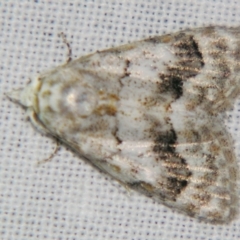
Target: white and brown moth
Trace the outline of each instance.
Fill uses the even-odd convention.
[[[147,39],[122,46],[94,53],[69,62],[52,70],[41,74],[24,88],[10,93],[9,97],[26,108],[32,123],[39,131],[51,135],[66,144],[86,159],[124,184],[141,192],[170,207],[189,215],[208,222],[219,223],[227,222],[235,216],[238,208],[236,192],[238,170],[233,148],[233,142],[222,121],[223,114],[232,107],[235,99],[240,93],[240,28],[208,27],[192,30],[188,30]]]

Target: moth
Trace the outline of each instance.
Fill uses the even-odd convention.
[[[41,74],[30,82],[26,87],[9,93],[9,98],[26,108],[27,115],[36,129],[57,139],[71,148],[98,168],[107,173],[127,186],[137,190],[163,204],[187,215],[210,223],[225,223],[234,218],[237,212],[238,204],[237,189],[238,171],[234,149],[233,141],[223,122],[224,113],[231,109],[240,92],[240,28],[212,27],[204,27],[151,38],[97,52],[74,60]]]

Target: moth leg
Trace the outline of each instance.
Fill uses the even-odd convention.
[[[41,164],[51,161],[54,156],[56,155],[60,148],[60,144],[59,141],[56,141],[56,146],[54,150],[50,155],[48,158],[38,161],[37,164],[39,166]]]
[[[68,51],[66,64],[70,62],[72,59],[72,50],[70,44],[67,40],[66,36],[62,31],[58,36],[62,38],[63,43],[67,46]]]
[[[27,116],[30,120],[32,124],[37,130],[45,135],[47,135],[51,134],[48,129],[43,126],[37,117],[35,112],[32,109],[28,108],[27,112]],[[53,152],[52,152],[48,158],[41,160],[37,162],[37,165],[39,165],[46,162],[50,161],[56,154],[60,148],[60,144],[59,141],[56,141],[56,146]]]

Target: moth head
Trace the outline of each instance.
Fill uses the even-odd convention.
[[[35,81],[30,81],[24,88],[20,88],[12,91],[8,93],[6,93],[7,97],[14,102],[15,102],[23,106],[24,107],[29,108],[33,107],[36,100],[36,94],[41,84],[40,81],[39,82],[37,78]]]

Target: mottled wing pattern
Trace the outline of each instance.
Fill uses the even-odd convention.
[[[41,75],[21,92],[13,93],[11,97],[30,109],[29,114],[34,125],[61,140],[98,167],[124,183],[167,205],[192,216],[211,222],[225,222],[234,217],[237,207],[236,187],[237,169],[232,140],[224,126],[221,117],[223,112],[230,109],[239,93],[239,32],[239,28],[219,28],[210,27],[193,30],[188,30],[149,39],[95,53],[78,59]]]
[[[119,179],[168,205],[185,212],[190,215],[216,222],[223,222],[235,215],[237,208],[236,186],[237,168],[235,157],[232,152],[233,146],[232,140],[221,121],[221,116],[215,116],[220,112],[228,110],[233,105],[233,101],[239,93],[239,68],[238,64],[239,52],[239,29],[230,29],[209,27],[192,31],[191,30],[149,39],[144,41],[101,52],[96,55],[90,57],[90,61],[83,65],[85,70],[89,66],[89,70],[101,76],[108,73],[113,74],[108,81],[117,79],[121,83],[120,100],[117,114],[117,128],[114,133],[117,140],[119,152],[107,159],[106,164],[103,168]],[[107,69],[110,66],[119,70],[115,72]],[[93,65],[97,66],[99,61],[99,67],[93,69]]]

